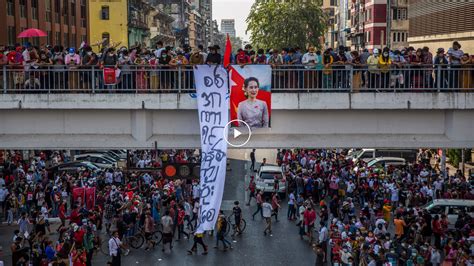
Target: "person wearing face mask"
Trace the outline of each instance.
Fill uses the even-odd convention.
[[[244,50],[240,49],[239,48],[238,53],[235,58],[235,60],[237,64],[242,66],[251,63],[250,56],[246,54],[246,52]]]
[[[90,72],[92,68],[98,64],[98,59],[97,55],[93,52],[91,46],[87,46],[83,48],[83,50],[85,54],[82,60],[82,66],[81,68],[86,70],[81,77],[82,79],[81,85],[83,90],[88,90],[92,89],[91,82],[92,75]]]
[[[422,49],[420,49],[420,48],[416,50],[415,54],[411,54],[410,59],[411,69],[410,73],[411,71],[412,81],[411,79],[412,88],[421,88],[422,86],[423,71],[421,70],[423,62],[422,53]]]
[[[392,62],[390,58],[390,49],[387,47],[385,47],[382,52],[382,56],[379,56],[378,61],[378,67],[380,70],[380,88],[389,88],[390,86],[390,69]]]
[[[65,65],[67,65],[69,70],[68,72],[69,80],[69,88],[73,90],[79,88],[79,74],[77,71],[79,65],[80,67],[81,63],[81,59],[79,55],[76,52],[75,48],[72,47],[68,49],[68,53],[65,57]]]
[[[171,77],[172,77],[172,73],[169,70],[169,65],[172,58],[171,59],[170,52],[171,48],[167,47],[164,51],[161,52],[161,56],[158,60],[161,69],[165,70],[164,71],[160,71],[160,84],[162,89],[169,90],[172,88],[173,81]]]
[[[50,88],[50,85],[52,81],[52,76],[48,71],[53,63],[49,56],[44,51],[40,51],[38,63],[39,69],[45,70],[46,71],[41,71],[39,77],[39,81],[42,87],[42,89],[45,89]]]
[[[368,88],[378,88],[380,83],[380,73],[378,68],[378,64],[379,58],[378,60],[379,55],[379,51],[376,47],[371,54],[367,60],[369,78],[368,81]]]
[[[256,64],[266,64],[267,62],[267,58],[265,54],[263,49],[258,49],[257,54],[254,58],[253,63]]]
[[[320,58],[316,55],[315,50],[316,49],[312,46],[308,48],[308,52],[303,55],[302,60],[302,64],[306,66],[304,67],[307,69],[315,69],[316,65],[320,63]],[[303,75],[304,77],[304,87],[307,88],[315,87],[315,85],[316,73],[312,70],[307,70],[309,71],[304,71]]]

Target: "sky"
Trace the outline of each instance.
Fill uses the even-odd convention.
[[[217,20],[219,28],[220,30],[220,23],[221,19],[235,19],[236,36],[241,37],[244,41],[248,41],[250,36],[245,34],[246,27],[246,23],[245,21],[249,13],[251,7],[255,0],[212,0],[213,10],[213,19]]]

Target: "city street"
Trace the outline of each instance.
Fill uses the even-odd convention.
[[[229,150],[230,169],[227,173],[223,202],[222,206],[228,216],[235,200],[239,200],[244,214],[244,218],[247,222],[247,226],[243,235],[236,238],[236,242],[232,243],[234,248],[226,252],[222,251],[222,244],[219,250],[213,249],[215,242],[215,237],[209,236],[205,237],[204,242],[210,247],[208,256],[198,255],[187,255],[187,251],[193,243],[192,239],[175,242],[172,252],[164,254],[161,250],[161,246],[146,252],[143,248],[139,250],[132,250],[128,256],[122,258],[122,265],[216,265],[288,265],[296,263],[300,265],[314,265],[314,255],[307,241],[300,240],[297,227],[286,219],[286,203],[284,199],[279,215],[280,222],[272,224],[273,228],[273,236],[263,236],[264,223],[258,215],[253,222],[250,215],[257,209],[254,199],[250,207],[245,206],[245,188],[244,179],[249,167],[249,150],[241,150]],[[6,265],[11,265],[11,258],[10,245],[14,230],[17,226],[9,227],[3,223],[0,227],[0,244],[4,249],[3,259]],[[256,150],[257,162],[261,162],[263,157],[267,158],[269,163],[275,163],[276,150]],[[109,258],[99,253],[93,257],[93,265],[105,265]],[[56,240],[57,234],[52,234],[51,239]],[[199,254],[203,251],[198,246]]]

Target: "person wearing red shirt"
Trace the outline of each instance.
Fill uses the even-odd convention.
[[[241,49],[240,50],[239,48],[238,53],[236,56],[236,63],[240,65],[250,64],[251,62],[251,60],[249,56]]]
[[[87,255],[84,249],[80,248],[80,249],[73,248],[73,249],[71,252],[72,262],[73,262],[72,266],[86,266],[87,259]]]
[[[61,228],[65,226],[65,222],[67,218],[66,215],[66,205],[64,201],[62,201],[58,209],[58,216],[61,222],[61,224],[59,228],[56,230],[59,232]]]
[[[434,244],[437,249],[441,249],[441,236],[443,232],[442,226],[440,220],[439,215],[435,215],[435,216],[432,222],[432,229],[435,240],[434,239]]]
[[[184,209],[182,205],[179,205],[178,210],[177,220],[178,232],[178,240],[182,239],[181,238],[182,233],[183,234],[187,237],[185,238],[189,238],[189,234],[184,231],[184,221],[185,213]]]
[[[311,206],[308,206],[303,215],[304,219],[304,223],[306,231],[306,233],[309,238],[309,244],[311,245],[313,241],[313,236],[314,224],[316,220],[316,214],[314,210],[313,210]]]
[[[81,221],[81,217],[79,205],[78,207],[77,205],[71,213],[69,218],[72,225],[72,223],[79,224]]]

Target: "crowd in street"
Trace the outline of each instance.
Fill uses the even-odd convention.
[[[193,88],[192,66],[203,64],[223,64],[222,49],[217,45],[209,47],[169,47],[158,41],[155,47],[106,47],[97,52],[85,43],[79,48],[47,45],[39,47],[30,44],[0,47],[0,67],[7,67],[6,85],[0,81],[0,86],[5,86],[12,91],[31,89],[54,91],[74,90],[121,91],[154,92],[175,89],[188,89]],[[448,89],[469,89],[474,87],[474,57],[462,51],[460,42],[454,42],[450,48],[440,48],[436,51],[430,51],[428,47],[416,49],[412,47],[397,49],[388,48],[356,51],[343,46],[321,50],[311,46],[304,50],[298,47],[278,49],[253,49],[250,44],[231,55],[230,62],[241,66],[249,64],[268,64],[273,67],[272,88],[277,89],[316,88],[331,89],[405,89],[429,88]],[[101,71],[105,68],[114,70],[111,75],[116,77],[109,81]]]
[[[365,162],[348,160],[346,150],[317,150],[295,149],[278,151],[277,162],[285,172],[288,191],[286,198],[288,205],[287,222],[296,224],[294,232],[286,232],[285,237],[298,237],[307,242],[316,255],[316,266],[329,262],[333,265],[474,265],[474,235],[471,208],[460,210],[457,221],[453,224],[447,219],[446,213],[430,214],[423,206],[434,199],[474,199],[470,183],[459,171],[449,176],[439,169],[438,162],[433,167],[429,158],[439,156],[427,150],[419,154],[417,161],[401,167],[367,167]],[[11,245],[12,265],[94,265],[95,254],[105,246],[110,265],[121,265],[121,257],[133,251],[132,238],[140,233],[144,239],[145,250],[154,250],[158,245],[163,252],[173,252],[174,242],[193,237],[193,244],[189,243],[188,255],[198,254],[198,245],[202,246],[202,255],[208,254],[210,248],[203,241],[204,234],[195,232],[199,205],[199,181],[195,179],[166,179],[160,173],[150,172],[130,173],[118,168],[97,172],[80,169],[73,173],[49,173],[45,165],[62,163],[70,155],[65,152],[40,152],[30,158],[24,158],[20,152],[10,152],[6,155],[0,182],[0,199],[2,216],[15,230]],[[282,220],[282,200],[276,192],[268,196],[257,189],[253,177],[247,187],[250,197],[246,205],[253,210],[253,220],[264,220],[263,237],[273,234],[272,220]],[[199,154],[193,150],[169,151],[136,151],[129,154],[132,165],[138,168],[156,167],[167,162],[199,162]],[[234,224],[232,237],[242,234],[241,221],[244,215],[237,200],[232,210],[234,220],[230,221],[221,210],[214,232],[217,249],[222,242],[224,251],[234,248],[227,238],[228,223]],[[81,188],[96,188],[92,203],[86,198],[75,195],[74,190]],[[53,216],[60,220],[60,227],[52,227],[49,221]],[[278,192],[278,181],[274,189]],[[155,237],[158,231],[161,239]]]
[[[345,153],[327,150],[300,150],[279,150],[278,157],[279,164],[285,169],[289,186],[287,219],[294,222],[299,229],[294,232],[312,246],[316,254],[316,266],[329,261],[334,265],[474,265],[474,238],[473,221],[470,215],[471,208],[461,210],[454,225],[449,222],[446,213],[432,215],[423,206],[435,199],[474,199],[474,194],[470,184],[459,171],[451,176],[439,171],[438,163],[433,168],[430,162],[431,153],[427,151],[420,153],[417,162],[401,167],[369,167],[362,161],[347,160]],[[262,193],[256,190],[257,212],[262,208],[274,211],[263,215],[266,220],[265,235],[271,226],[272,215],[277,220],[279,205],[276,197],[262,201]],[[253,191],[256,187],[251,183],[250,187]]]
[[[132,244],[126,242],[129,238],[141,233],[145,241],[146,250],[153,249],[161,242],[163,252],[170,252],[175,241],[191,237],[195,231],[199,206],[199,180],[169,179],[163,178],[160,172],[144,171],[127,173],[118,168],[95,172],[81,167],[75,172],[48,172],[46,165],[54,166],[67,160],[69,154],[65,152],[40,152],[29,158],[24,158],[20,151],[11,151],[6,156],[0,176],[0,191],[1,215],[8,225],[17,227],[11,243],[12,265],[93,265],[94,254],[101,251],[110,256],[110,265],[121,265],[120,257],[130,252]],[[200,160],[193,150],[167,151],[140,151],[130,152],[131,167],[148,169],[172,162],[194,162]],[[74,192],[78,188],[96,188],[90,205],[88,197]],[[190,249],[191,254],[197,251],[197,244],[203,244],[205,254],[208,249],[202,240],[202,234],[195,234],[193,238],[195,243]],[[60,220],[60,226],[53,229],[49,221],[54,218]]]

